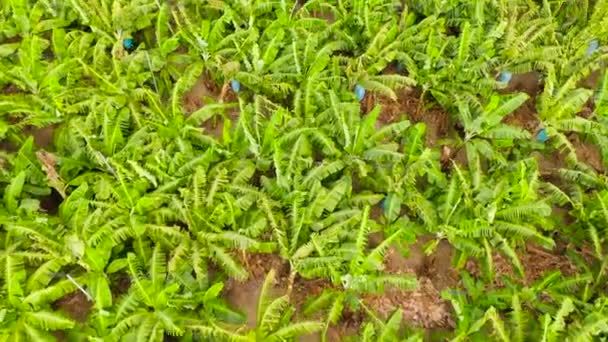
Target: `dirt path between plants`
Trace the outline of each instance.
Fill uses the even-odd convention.
[[[385,257],[385,271],[394,274],[411,274],[417,277],[419,284],[418,288],[410,291],[406,290],[392,289],[381,295],[369,295],[364,298],[369,306],[375,308],[381,318],[387,318],[396,309],[402,309],[405,324],[409,326],[428,329],[450,329],[454,327],[451,305],[441,298],[441,291],[450,287],[457,286],[458,278],[451,265],[453,250],[451,246],[445,241],[440,242],[435,252],[427,256],[423,250],[426,243],[433,239],[429,236],[420,236],[416,242],[408,247],[409,254],[405,257],[397,248],[393,247],[388,251]]]
[[[429,256],[424,255],[423,246],[431,237],[423,237],[409,248],[410,252],[408,256],[404,256],[394,247],[389,250],[385,258],[385,271],[395,274],[411,274],[417,276],[420,286],[415,290],[401,290],[391,289],[380,295],[363,295],[363,301],[370,307],[374,308],[382,318],[386,318],[396,309],[402,309],[404,316],[404,324],[413,327],[429,329],[453,329],[454,323],[450,304],[441,298],[441,291],[449,287],[456,286],[458,280],[451,266],[452,248],[446,241],[440,243],[435,253]],[[258,296],[265,276],[272,267],[277,271],[277,280],[273,294],[277,296],[285,293],[288,275],[288,268],[281,258],[273,254],[254,254],[247,257],[247,268],[250,273],[250,278],[244,282],[229,280],[225,292],[225,298],[231,306],[242,311],[248,316],[247,325],[254,328]],[[309,280],[297,277],[292,294],[292,302],[297,308],[301,308],[305,301],[312,296],[319,295],[323,290],[334,287],[326,280],[322,279]],[[350,313],[346,312],[339,325],[331,327],[328,333],[328,341],[341,341],[348,336],[356,336],[365,318],[362,313]],[[320,341],[319,334],[301,339],[308,342]]]
[[[555,271],[559,271],[565,276],[573,276],[578,270],[576,267],[564,253],[560,253],[556,251],[547,251],[540,247],[529,244],[524,251],[519,251],[518,256],[524,269],[525,277],[520,281],[525,285],[530,285],[541,278],[549,272]],[[492,286],[499,289],[505,285],[502,279],[503,275],[508,276],[513,279],[517,279],[518,277],[515,272],[511,263],[501,254],[494,254],[493,259],[496,277]],[[482,276],[478,263],[473,260],[469,260],[465,268],[469,273],[478,278]]]

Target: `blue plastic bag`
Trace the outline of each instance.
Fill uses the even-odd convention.
[[[230,85],[232,89],[235,93],[238,93],[240,91],[241,85],[239,81],[237,80],[231,80],[230,83]]]
[[[586,51],[586,52],[585,56],[588,57],[594,53],[595,51],[599,49],[599,42],[597,39],[593,39],[590,43]]]
[[[404,72],[405,71],[405,67],[402,63],[398,62],[396,66],[396,70],[400,73]]]
[[[135,46],[135,42],[133,38],[124,38],[122,42],[123,44],[123,48],[127,50],[130,50],[134,48]]]
[[[365,88],[362,85],[358,84],[355,87],[354,91],[358,101],[362,101],[365,96],[366,92]]]
[[[547,131],[545,128],[541,128],[538,132],[536,137],[538,142],[543,143],[544,143],[549,139]]]
[[[505,71],[501,72],[498,78],[498,81],[502,83],[508,83],[511,81],[512,77],[512,73],[508,71]]]

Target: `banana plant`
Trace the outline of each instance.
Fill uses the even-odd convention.
[[[133,159],[132,152],[156,148],[156,142],[149,146],[141,145],[141,140],[128,141],[122,150],[109,160],[105,173],[94,172],[84,173],[73,180],[74,185],[89,180],[97,191],[95,200],[92,204],[101,220],[100,225],[107,236],[118,242],[134,239],[138,256],[145,260],[148,256],[147,247],[150,240],[179,251],[179,257],[191,256],[194,265],[203,265],[209,258],[222,266],[230,274],[243,280],[247,274],[227,250],[233,248],[248,249],[258,245],[255,240],[234,232],[224,230],[225,226],[236,227],[241,218],[240,205],[246,210],[252,203],[243,198],[238,202],[235,194],[228,191],[228,178],[234,175],[236,184],[245,183],[253,174],[253,167],[243,169],[240,176],[236,175],[237,169],[227,163],[215,165],[210,164],[216,155],[212,148],[203,155],[195,158],[191,155],[193,151],[187,140],[178,139],[183,150],[175,150],[172,155],[161,153],[138,164]],[[198,272],[197,276],[202,282],[206,275],[202,272]]]
[[[122,47],[122,39],[132,32],[137,31],[152,26],[152,21],[156,16],[155,11],[159,9],[160,5],[154,1],[148,0],[138,0],[133,2],[120,0],[96,0],[88,2],[77,0],[72,0],[65,3],[68,7],[77,17],[80,23],[92,28],[98,35],[103,36],[115,42],[115,45]]]
[[[348,44],[343,40],[329,40],[326,31],[318,33],[311,33],[307,31],[303,33],[297,33],[299,44],[295,43],[286,48],[284,56],[278,58],[287,58],[291,55],[293,59],[293,65],[291,69],[287,68],[284,71],[295,73],[300,86],[295,90],[293,102],[292,106],[296,117],[304,118],[308,121],[312,120],[318,112],[327,106],[327,99],[319,95],[328,89],[330,86],[339,84],[341,79],[339,70],[337,70],[336,58],[331,56],[336,52],[347,48]],[[312,2],[308,2],[304,5],[306,6]]]
[[[412,342],[420,342],[424,340],[422,333],[407,333],[405,334],[401,333],[402,317],[402,311],[399,309],[392,313],[385,321],[375,316],[371,309],[366,309],[370,312],[371,320],[362,327],[361,337],[361,341],[374,341],[389,342],[393,341]]]
[[[358,58],[348,59],[344,68],[345,77],[349,80],[349,86],[353,86],[356,84],[362,89],[380,94],[396,100],[397,96],[395,90],[415,85],[416,81],[409,77],[398,74],[380,74],[389,64],[398,59],[398,52],[403,44],[404,37],[408,37],[411,33],[407,31],[399,32],[400,27],[393,22],[389,22],[375,32],[367,47],[363,47],[363,52],[358,54]]]
[[[297,190],[287,194],[283,201],[284,205],[289,211],[289,218],[284,218],[277,215],[268,217],[279,254],[290,264],[290,275],[288,284],[288,295],[291,294],[293,283],[297,274],[308,278],[318,276],[328,276],[331,268],[327,266],[337,258],[330,256],[317,256],[314,248],[329,249],[330,244],[336,244],[339,240],[339,235],[344,234],[356,222],[349,215],[356,215],[358,209],[339,209],[339,203],[345,201],[345,196],[350,186],[348,178],[342,178],[326,188],[316,182],[312,190],[308,192]]]
[[[470,169],[474,167],[478,160],[484,160],[506,166],[507,162],[503,155],[505,153],[499,153],[494,146],[507,148],[512,147],[520,140],[529,139],[530,135],[525,131],[517,127],[506,124],[503,121],[505,117],[513,112],[528,99],[528,95],[521,93],[515,96],[503,98],[499,96],[493,96],[485,106],[474,102],[470,103],[465,99],[461,99],[458,103],[459,110],[457,116],[463,127],[463,136],[459,137],[455,145],[458,149],[465,148]]]
[[[579,341],[592,340],[595,336],[600,336],[608,330],[608,319],[605,312],[595,312],[587,313],[580,318],[574,318],[572,313],[577,309],[571,298],[563,299],[558,310],[553,314],[547,313],[541,317],[541,321],[542,327],[538,327],[530,333],[529,329],[525,324],[524,314],[516,296],[514,296],[513,305],[513,309],[510,321],[505,322],[494,306],[487,310],[483,318],[475,322],[473,329],[478,329],[485,325],[491,325],[492,329],[492,335],[496,341],[501,341],[505,342],[514,341],[524,341],[528,338],[534,338],[540,341],[553,342],[559,341],[564,339],[568,340]],[[574,323],[566,324],[566,320],[576,319]],[[464,338],[456,338],[451,341],[462,341]],[[606,303],[598,303],[598,306],[602,307]]]
[[[579,167],[558,170],[559,178],[569,183],[567,186],[557,185],[550,182],[545,183],[541,186],[548,198],[555,205],[568,208],[570,214],[574,219],[572,226],[565,229],[563,234],[569,236],[572,244],[577,245],[588,243],[592,250],[592,254],[595,259],[593,263],[587,262],[583,263],[579,262],[581,268],[594,274],[594,281],[585,298],[589,297],[594,290],[601,286],[606,275],[608,260],[606,256],[606,245],[604,228],[608,219],[605,176],[597,174],[580,162]]]
[[[222,288],[221,282],[207,289],[199,288],[193,282],[191,287],[184,286],[171,275],[167,273],[167,262],[165,253],[160,245],[156,245],[153,249],[150,260],[147,264],[148,270],[144,273],[142,261],[134,254],[129,252],[126,259],[127,268],[132,280],[132,284],[129,291],[121,300],[115,310],[115,319],[108,337],[112,340],[118,340],[122,338],[153,341],[163,341],[165,333],[172,336],[183,336],[193,332],[188,330],[188,326],[192,326],[215,320],[212,314],[214,310],[200,311],[209,315],[200,316],[198,312],[202,305],[209,304],[218,305],[214,301]]]
[[[67,257],[55,256],[50,252],[45,252],[44,248],[40,252],[24,249],[29,245],[41,245],[47,248],[58,247],[56,242],[37,232],[42,232],[45,227],[39,223],[29,221],[13,222],[2,222],[3,228],[3,250],[0,258],[3,284],[1,290],[0,314],[2,318],[0,326],[0,341],[23,341],[28,340],[55,341],[51,331],[58,331],[70,329],[75,326],[75,322],[59,313],[51,309],[51,303],[65,295],[78,289],[70,279],[57,280],[55,274],[70,262]]]
[[[244,342],[265,341],[295,341],[300,337],[306,335],[310,335],[317,332],[322,329],[322,323],[315,321],[294,321],[293,317],[295,312],[294,308],[289,301],[289,297],[287,294],[277,298],[271,298],[271,291],[275,281],[276,271],[272,268],[268,273],[265,278],[259,294],[256,315],[256,326],[252,329],[248,329],[241,332],[233,332],[218,325],[192,325],[188,327],[196,332],[199,336],[220,341],[240,341]]]
[[[586,104],[593,100],[594,91],[590,89],[580,88],[576,85],[580,76],[574,75],[570,77],[561,85],[556,82],[556,76],[554,72],[549,72],[547,82],[538,104],[539,116],[548,134],[550,146],[563,152],[569,165],[574,166],[579,162],[577,155],[576,147],[572,142],[569,135],[576,134],[580,139],[600,143],[606,140],[607,131],[603,123],[602,107],[604,102],[606,83],[606,72],[596,95],[599,106],[587,117],[577,115],[583,111]],[[607,154],[600,145],[603,155]]]
[[[154,28],[154,34],[147,34],[151,29],[144,30],[144,44],[150,48],[133,50],[128,54],[122,56],[129,69],[143,75],[150,73],[151,74],[146,81],[151,89],[161,97],[171,96],[175,80],[179,80],[182,73],[184,73],[184,65],[196,64],[199,60],[198,56],[188,53],[179,51],[180,44],[184,43],[183,33],[179,27],[174,28],[170,23],[171,16],[171,12],[166,4],[162,4],[155,15],[156,17]]]
[[[311,11],[322,10],[332,14],[337,21],[332,24],[318,36],[323,38],[308,37],[307,41],[327,38],[327,32],[332,33],[339,38],[331,41],[318,52],[323,52],[326,47],[339,47],[343,50],[350,50],[359,57],[355,58],[333,58],[334,65],[339,65],[341,69],[332,68],[332,84],[343,83],[348,84],[348,88],[356,88],[360,100],[362,91],[373,91],[391,98],[396,99],[395,90],[406,86],[414,85],[415,81],[405,76],[396,74],[381,74],[387,65],[393,62],[404,48],[403,43],[405,39],[414,36],[411,31],[399,32],[398,17],[386,15],[386,9],[394,7],[394,1],[381,1],[372,4],[364,10],[365,6],[361,1],[350,4],[308,1],[297,11],[302,15],[310,15]],[[305,49],[304,54],[311,50]]]
[[[496,41],[501,34],[504,27],[491,27],[486,31],[485,27],[471,25],[468,21],[463,23],[458,36],[446,36],[441,19],[437,19],[430,28],[424,31],[426,39],[416,45],[409,58],[405,60],[407,69],[411,78],[422,88],[420,99],[421,107],[427,95],[431,95],[433,100],[439,103],[442,107],[455,110],[452,99],[456,97],[475,97],[488,98],[493,92],[496,83],[491,76],[492,68],[496,64],[495,47]],[[417,111],[421,110],[420,106]]]
[[[460,290],[451,289],[444,291],[443,296],[452,303],[456,313],[457,323],[456,332],[452,341],[484,340],[490,337],[497,341],[526,341],[530,340],[557,341],[560,337],[576,340],[599,332],[603,326],[601,309],[597,312],[593,312],[599,303],[586,303],[575,299],[577,291],[583,291],[591,278],[588,274],[566,277],[557,272],[547,272],[544,276],[527,286],[514,282],[507,276],[502,276],[506,287],[490,289],[483,280],[475,279],[466,272],[462,274],[464,289]],[[568,315],[570,320],[581,320],[580,323],[566,326],[564,320]],[[577,307],[579,312],[572,314]],[[536,315],[538,320],[531,319]]]
[[[195,51],[199,53],[202,58],[207,69],[211,71],[211,77],[217,82],[221,82],[225,87],[229,86],[229,81],[238,82],[238,89],[242,85],[256,92],[261,92],[268,96],[283,98],[294,88],[290,81],[293,80],[294,74],[281,72],[288,64],[291,58],[280,58],[283,51],[283,46],[287,45],[286,40],[288,23],[286,6],[276,6],[276,11],[272,12],[274,20],[266,20],[262,17],[274,5],[263,6],[253,3],[242,2],[224,6],[218,13],[219,17],[215,20],[206,20],[199,26],[194,24],[188,14],[186,7],[180,6],[172,13],[181,31],[181,35]]]
[[[125,270],[126,264],[125,259],[117,258],[112,251],[117,245],[117,241],[112,239],[112,226],[106,223],[108,218],[100,209],[96,209],[89,198],[90,190],[88,184],[84,183],[71,193],[61,205],[59,209],[59,214],[68,231],[64,238],[65,254],[69,256],[73,263],[77,264],[80,268],[73,268],[66,276],[73,281],[80,291],[84,293],[88,300],[92,303],[93,311],[87,319],[91,329],[90,335],[95,336],[108,331],[108,327],[112,324],[112,307],[114,303],[111,287],[111,275]]]
[[[234,78],[253,91],[264,94],[272,98],[284,99],[295,90],[291,80],[295,75],[288,73],[282,73],[281,69],[290,62],[289,59],[279,59],[278,57],[286,45],[285,38],[286,34],[284,29],[280,27],[275,28],[272,24],[262,32],[252,29],[250,29],[248,36],[242,43],[236,46],[238,52],[236,58],[243,64],[243,70],[237,72]]]
[[[361,310],[359,295],[363,293],[382,293],[386,288],[393,287],[404,289],[412,289],[418,286],[417,280],[412,275],[396,275],[383,272],[383,257],[388,248],[399,239],[403,233],[400,229],[388,237],[379,245],[367,252],[367,239],[370,229],[369,214],[370,206],[365,206],[361,218],[358,223],[359,227],[349,243],[344,245],[338,252],[338,259],[327,264],[331,278],[336,285],[340,284],[342,289],[329,289],[311,300],[304,309],[304,315],[311,315],[318,312],[325,312],[326,316],[322,338],[326,342],[328,328],[339,321],[345,309],[356,311]],[[330,255],[331,251],[323,251],[319,245],[323,240],[318,241],[313,240],[313,244],[321,258]]]
[[[454,173],[435,206],[436,225],[425,227],[432,233],[437,234],[439,239],[446,238],[458,251],[456,261],[457,267],[461,267],[469,256],[473,256],[482,262],[486,276],[490,279],[494,279],[493,253],[500,252],[511,262],[519,275],[523,277],[525,270],[517,255],[517,248],[522,247],[525,241],[533,241],[546,249],[552,249],[555,245],[553,239],[545,235],[542,230],[552,230],[548,219],[551,214],[551,207],[540,197],[539,190],[540,183],[538,171],[533,160],[523,160],[509,167],[499,169],[488,175],[484,175],[481,171],[465,171],[454,165]]]
[[[233,18],[234,12],[227,10],[216,18],[212,18],[204,19],[200,25],[196,24],[190,14],[189,8],[183,6],[179,6],[170,10],[172,16],[175,21],[177,32],[175,36],[186,42],[194,55],[198,56],[204,61],[205,69],[210,71],[210,76],[217,82],[224,82],[235,75],[240,70],[240,66],[238,62],[230,59],[237,53],[237,44],[243,41],[246,37],[248,31],[232,31],[230,28]],[[165,26],[158,26],[161,29]]]
[[[3,160],[7,168],[2,170],[0,181],[3,193],[4,209],[7,217],[14,215],[15,219],[26,217],[33,218],[39,214],[39,210],[41,206],[41,199],[52,194],[51,185],[55,179],[54,169],[46,173],[45,166],[36,155],[34,144],[34,139],[30,136],[21,146],[17,153],[7,154]],[[57,184],[58,188],[62,190],[62,186]]]
[[[408,208],[424,224],[433,225],[432,205],[425,197],[430,196],[433,188],[429,187],[426,191],[422,191],[416,184],[421,181],[442,186],[446,181],[438,162],[439,156],[429,148],[424,146],[424,137],[427,127],[422,123],[417,123],[401,133],[402,137],[398,145],[394,142],[384,145],[378,145],[365,151],[364,158],[374,162],[371,169],[362,181],[374,191],[386,194],[383,203],[383,214],[386,224],[398,223],[407,218],[401,217],[402,207]],[[403,127],[404,121],[386,126],[379,130],[370,138],[361,141],[372,140],[391,128]],[[385,230],[391,228],[385,225]],[[398,151],[393,151],[396,147]]]
[[[79,67],[74,59],[56,59],[51,61],[45,54],[45,49],[50,49],[59,55],[58,47],[40,35],[30,35],[25,37],[18,43],[2,44],[2,57],[0,76],[0,85],[14,87],[14,93],[0,95],[0,114],[2,118],[0,124],[0,139],[8,138],[17,144],[23,144],[25,140],[22,131],[26,128],[31,127],[42,128],[62,121],[62,117],[70,112],[68,99],[63,96],[64,86],[75,87],[76,85],[72,77],[78,74]],[[58,35],[53,35],[54,39],[59,40]]]

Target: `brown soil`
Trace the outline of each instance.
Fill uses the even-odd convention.
[[[299,7],[295,11],[302,11],[304,10],[308,17],[326,20],[328,24],[333,24],[336,20],[334,14],[330,11],[319,6],[315,6],[315,8],[304,7],[306,2],[305,0],[303,1],[299,1]]]
[[[440,242],[434,252],[428,256],[423,253],[424,244],[432,240],[432,236],[418,237],[417,242],[409,246],[409,255],[403,256],[395,247],[388,250],[385,256],[385,271],[394,274],[410,274],[418,276],[419,288],[412,290],[389,289],[382,295],[364,295],[362,299],[366,305],[376,311],[381,318],[386,318],[396,309],[401,309],[404,315],[404,323],[410,326],[433,330],[451,330],[455,324],[450,303],[441,298],[441,290],[458,286],[459,278],[451,264],[454,249],[445,241]],[[246,257],[246,264],[251,273],[251,278],[245,282],[229,281],[225,294],[229,303],[236,308],[243,310],[248,316],[248,325],[254,326],[258,294],[264,278],[269,269],[274,268],[277,272],[277,281],[273,291],[275,295],[284,295],[288,276],[288,268],[279,256],[268,254],[253,254]],[[520,254],[520,258],[526,272],[526,277],[522,281],[529,284],[541,278],[547,270],[560,270],[565,275],[572,275],[577,271],[567,257],[556,252],[548,252],[534,246],[528,246],[527,250]],[[297,277],[291,297],[297,308],[308,298],[321,293],[325,289],[333,287],[327,280],[307,280]],[[328,341],[340,341],[349,336],[356,336],[363,319],[360,313],[346,313],[339,325],[331,327],[328,333]],[[504,286],[499,275],[513,275],[513,269],[507,260],[500,255],[495,255],[494,262],[497,275],[494,286]],[[466,264],[466,269],[475,276],[480,276],[480,271],[476,262],[472,260]],[[370,236],[370,248],[382,242],[382,234],[376,233]],[[321,340],[318,334],[301,338],[300,341],[313,342]]]
[[[584,162],[593,168],[597,172],[603,173],[604,169],[602,157],[600,150],[596,145],[586,142],[580,140],[577,134],[571,134],[570,140],[573,144],[576,150],[577,159],[582,162]]]
[[[524,279],[521,279],[525,285],[529,285],[543,277],[548,272],[559,270],[563,275],[568,276],[574,275],[578,270],[572,263],[565,254],[551,251],[547,251],[539,247],[532,245],[528,245],[525,251],[518,253],[521,262],[524,269],[525,275]],[[510,262],[503,256],[499,254],[495,254],[493,259],[496,277],[494,283],[495,288],[505,286],[500,275],[506,275],[517,280],[517,276]],[[473,275],[477,277],[481,277],[481,272],[478,263],[473,260],[469,260],[466,265],[466,270]]]
[[[384,271],[394,274],[414,274],[419,277],[428,277],[436,288],[440,291],[449,287],[457,286],[458,280],[458,276],[454,271],[451,262],[454,250],[452,246],[445,240],[440,241],[434,251],[429,255],[424,254],[424,246],[435,238],[431,235],[417,236],[416,241],[406,247],[406,255],[404,255],[394,246],[389,248],[384,257]],[[368,239],[369,248],[373,248],[379,245],[385,239],[382,232],[371,233]]]
[[[201,75],[193,86],[184,96],[182,105],[187,113],[191,113],[202,107],[205,103],[205,98],[215,98],[218,94],[215,84],[206,78],[205,75]]]
[[[50,333],[55,337],[56,341],[58,341],[62,342],[67,341],[67,336],[65,332],[63,331],[54,331]]]
[[[593,168],[596,172],[603,173],[605,170],[604,164],[600,149],[595,145],[591,143],[582,141],[578,136],[579,135],[573,133],[568,136],[569,140],[575,148],[578,161],[583,162]],[[564,154],[559,151],[553,151],[548,155],[535,152],[531,155],[537,159],[541,176],[547,179],[554,179],[559,182],[559,177],[557,177],[557,172],[559,169],[568,167],[568,163]]]
[[[382,107],[381,113],[378,121],[383,125],[396,122],[407,116],[413,123],[422,122],[426,123],[426,141],[427,145],[434,146],[439,139],[448,133],[449,121],[449,115],[441,107],[434,105],[429,109],[425,103],[421,104],[419,94],[414,90],[406,89],[396,90],[398,97],[397,102],[385,96],[377,96],[376,100]]]
[[[211,78],[204,72],[197,80],[191,89],[185,93],[182,103],[183,107],[188,114],[193,112],[202,107],[211,100],[214,102],[232,102],[236,101],[236,95],[231,91],[228,83],[221,87],[217,86]]]
[[[9,84],[5,86],[0,90],[0,94],[1,93],[9,95],[14,94],[22,93],[22,91],[20,88],[13,84]]]
[[[327,342],[356,341],[361,329],[364,318],[361,314],[353,313],[346,310],[339,325],[333,325],[328,328],[327,335]],[[301,336],[298,340],[300,342],[321,342],[322,340],[321,332],[305,336]]]
[[[263,279],[257,278],[253,278],[243,282],[229,281],[226,286],[225,291],[225,297],[230,306],[243,312],[247,318],[247,326],[251,328],[255,327],[257,323],[257,319],[256,314],[258,299],[263,281]]]
[[[53,138],[56,125],[54,125],[41,128],[27,128],[23,130],[24,134],[33,136],[34,140],[34,143],[38,148],[48,150],[53,150]],[[11,142],[6,139],[0,142],[0,149],[9,152],[15,152],[19,150],[19,146],[17,146],[12,142]]]
[[[368,114],[374,107],[374,96],[370,92],[366,92],[363,99],[360,102],[360,110],[362,114]]]
[[[562,168],[566,167],[566,163],[565,158],[559,151],[553,151],[549,154],[543,154],[539,152],[532,152],[531,156],[537,159],[539,168],[540,176],[546,180],[553,179],[558,180],[556,171]]]
[[[328,342],[339,342],[343,341],[347,338],[355,338],[358,336],[360,329],[360,324],[354,323],[345,323],[339,326],[333,326],[328,329],[327,338]],[[312,337],[307,340],[303,340],[300,342],[317,342],[321,341],[321,337],[317,335]]]
[[[282,258],[274,254],[249,254],[242,259],[250,273],[250,277],[245,282],[240,282],[233,279],[229,280],[224,291],[224,296],[230,306],[243,312],[247,317],[246,325],[250,328],[254,328],[257,323],[256,311],[260,292],[266,275],[272,268],[277,272],[271,296],[276,297],[286,294],[289,275],[289,268]],[[308,298],[321,294],[323,290],[334,287],[326,279],[306,279],[296,276],[291,295],[291,302],[297,309],[301,308]],[[344,336],[349,336],[358,331],[360,323],[355,324],[347,317],[337,326],[330,327],[328,334],[328,341],[341,341]],[[319,333],[300,337],[301,342],[316,342],[321,341],[321,337]]]
[[[536,97],[542,90],[543,86],[540,73],[535,72],[529,72],[527,73],[514,75],[508,86],[499,92],[503,93],[526,92],[531,98],[527,101],[514,112],[505,118],[504,122],[525,129],[531,133],[536,134],[540,128],[541,123],[536,110]],[[572,134],[568,137],[576,149],[577,158],[581,161],[585,162],[598,172],[603,172],[604,168],[600,150],[595,145],[581,141],[576,134]],[[548,156],[536,154],[539,164],[541,175],[548,177],[554,176],[556,170],[567,166],[565,158],[559,151],[554,151]],[[599,70],[594,72],[584,80],[579,83],[579,86],[594,89],[598,86],[600,74]],[[578,115],[588,118],[593,114],[593,104],[591,99]]]
[[[585,104],[579,113],[576,114],[579,116],[588,119],[594,114],[595,106],[594,102],[593,101],[594,97],[591,97]]]
[[[130,277],[127,273],[121,272],[115,274],[111,287],[113,298],[114,300],[127,293],[131,285]]]
[[[468,164],[468,159],[467,155],[466,150],[465,148],[462,148],[458,150],[455,155],[452,156],[452,159],[459,165],[463,166]]]
[[[34,138],[35,145],[39,148],[47,150],[51,150],[53,148],[54,140],[54,135],[56,128],[57,130],[58,125],[52,125],[41,128],[31,127],[24,129],[24,134],[33,136]]]
[[[396,308],[401,308],[403,313],[403,318],[406,323],[411,326],[429,329],[444,328],[451,328],[455,325],[452,316],[450,304],[442,299],[440,293],[435,287],[430,279],[426,277],[421,277],[418,279],[419,287],[413,291],[398,290],[392,289],[381,295],[368,295],[363,298],[367,305],[375,309],[378,314],[381,318],[386,319]]]
[[[422,275],[426,273],[427,261],[427,257],[422,250],[422,244],[418,241],[415,243],[408,246],[408,255],[404,256],[397,248],[391,247],[386,253],[384,259],[384,271],[395,274],[411,274]]]
[[[276,272],[275,285],[273,291],[273,296],[278,296],[284,294],[287,289],[289,274],[289,268],[282,258],[275,254],[248,254],[244,263],[249,271],[250,276],[246,281],[242,282],[232,279],[228,280],[225,290],[225,297],[228,302],[232,306],[241,310],[247,315],[247,326],[254,327],[256,323],[256,316],[257,304],[262,284],[268,272],[273,268]],[[312,280],[296,277],[294,283],[291,298],[292,303],[297,307],[301,307],[308,298],[312,296],[318,295],[325,289],[333,287],[327,280],[321,279],[312,279]]]
[[[12,153],[18,151],[18,150],[17,146],[13,143],[6,139],[1,141],[0,142],[0,150],[6,152]]]
[[[188,115],[203,107],[206,103],[229,102],[233,102],[237,101],[236,95],[230,88],[228,82],[219,88],[204,72],[189,91],[184,96],[182,106]],[[202,126],[206,133],[214,137],[219,140],[223,138],[224,119],[217,117],[203,123]],[[239,114],[238,107],[228,112],[228,118],[234,122]]]
[[[384,211],[380,206],[380,204],[378,204],[371,207],[369,217],[374,220],[378,222],[380,222],[381,219],[383,215]],[[375,233],[369,235],[368,240],[372,241],[370,240],[378,241],[376,245],[380,243],[382,238],[382,235],[378,235]],[[379,241],[377,240],[380,239]]]
[[[535,106],[535,99],[531,98],[514,112],[505,118],[504,122],[525,129],[535,136],[541,126],[541,122],[538,118]],[[604,166],[600,150],[598,147],[590,143],[581,141],[577,134],[571,133],[568,138],[575,148],[578,160],[586,163],[598,172],[604,172]],[[548,156],[537,152],[533,153],[539,164],[539,168],[541,176],[548,177],[555,176],[555,171],[561,168],[567,167],[567,162],[564,155],[559,151],[552,151]],[[591,108],[592,104],[587,104],[579,115],[585,117],[589,117],[593,111]]]
[[[440,292],[446,288],[456,286],[458,282],[458,278],[451,265],[453,249],[446,241],[441,241],[434,252],[430,255],[425,255],[423,251],[425,244],[432,240],[432,236],[420,236],[414,244],[408,246],[409,253],[407,257],[403,256],[396,248],[389,249],[385,256],[385,271],[394,274],[412,274],[417,276],[419,284],[418,289],[410,290],[391,289],[380,295],[367,295],[364,300],[369,306],[374,308],[382,318],[386,318],[399,307],[403,312],[404,322],[410,326],[432,329],[443,328],[452,328],[454,323],[450,304],[442,299]]]
[[[562,226],[570,226],[576,222],[576,218],[570,214],[570,210],[562,207],[554,206],[552,209],[552,213],[551,217],[555,222],[559,222]],[[565,249],[561,243],[561,247],[559,243],[556,249],[556,253],[563,253]]]
[[[533,71],[525,73],[517,74],[513,74],[511,80],[507,86],[499,91],[499,92],[504,94],[518,92],[522,92],[527,93],[530,97],[534,98],[542,91],[543,87],[542,76],[540,73]]]
[[[53,303],[53,309],[60,310],[64,312],[71,318],[79,322],[85,322],[88,316],[92,309],[93,303],[89,301],[87,297],[83,293],[79,291],[75,291],[65,296]]]
[[[59,207],[63,201],[63,198],[59,192],[53,189],[52,188],[51,194],[40,199],[40,208],[46,212],[51,215],[56,215],[58,211]]]
[[[578,86],[581,87],[590,89],[594,90],[598,88],[600,84],[600,78],[602,75],[600,70],[595,70],[587,77],[581,81],[579,82]]]
[[[257,278],[263,280],[269,271],[273,268],[276,272],[276,278],[279,279],[288,276],[289,270],[289,266],[278,254],[260,253],[251,253],[246,255],[240,254],[239,257],[240,261],[244,264],[249,272],[249,279],[253,279]]]
[[[460,167],[468,165],[468,160],[465,146],[460,147],[462,148],[454,149],[447,145],[441,145],[441,154],[440,158],[441,170],[446,174],[451,172],[454,163]]]
[[[535,98],[530,98],[521,106],[512,113],[506,117],[505,116],[504,122],[508,124],[522,128],[528,131],[534,135],[540,127],[540,121],[537,116],[535,105]]]
[[[404,310],[404,321],[410,325],[429,328],[452,328],[453,322],[450,305],[441,299],[440,290],[455,283],[449,263],[452,251],[448,244],[440,244],[436,253],[428,257],[422,253],[422,246],[429,238],[423,239],[412,246],[409,258],[402,257],[394,248],[387,253],[385,266],[387,272],[403,274],[415,273],[414,269],[429,275],[420,277],[420,287],[413,291],[391,290],[382,295],[364,295],[364,302],[377,311],[382,316],[387,316],[398,307]],[[225,297],[230,305],[244,312],[247,316],[247,326],[254,327],[256,323],[256,313],[258,297],[264,278],[271,267],[277,271],[277,277],[273,293],[274,297],[285,293],[288,280],[288,267],[279,256],[272,254],[251,254],[246,257],[246,265],[251,275],[249,279],[243,282],[229,280],[225,290]],[[309,297],[319,295],[323,290],[334,287],[326,279],[310,280],[296,277],[292,294],[292,303],[299,309]],[[349,336],[356,336],[365,317],[362,313],[356,313],[346,310],[339,325],[329,327],[327,336],[329,341],[340,341]],[[303,337],[299,341],[316,342],[321,340],[319,333]]]
[[[310,13],[310,17],[326,20],[329,24],[333,24],[335,22],[335,18],[333,14],[334,13],[329,12],[317,11],[313,11]]]
[[[540,127],[540,121],[537,116],[536,105],[536,97],[542,92],[543,86],[541,75],[537,72],[527,72],[529,73],[518,74],[514,74],[511,81],[508,86],[500,90],[499,93],[506,94],[522,92],[527,94],[531,97],[526,102],[511,114],[506,117],[504,122],[527,130],[534,135]]]
[[[437,290],[441,291],[450,287],[458,286],[458,276],[452,265],[452,261],[454,252],[454,248],[445,240],[440,241],[433,254],[429,255],[427,258],[425,267],[426,275],[430,279]]]

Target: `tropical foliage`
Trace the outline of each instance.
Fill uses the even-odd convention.
[[[385,318],[366,302],[370,296],[416,290],[423,274],[387,268],[388,253],[402,253],[417,239],[424,240],[427,255],[446,242],[454,250],[452,264],[458,279],[442,294],[454,313],[445,335],[455,341],[604,341],[608,335],[608,177],[608,1],[450,0],[242,0],[238,1],[72,0],[5,0],[0,5],[0,341],[295,341],[306,335],[331,341],[333,329],[357,315],[356,327],[362,341],[420,341],[426,334],[399,307]],[[529,247],[549,255],[564,254],[571,272],[554,269],[536,275],[524,257]],[[244,282],[260,283],[255,317],[245,317],[246,308],[230,303],[228,292]],[[253,274],[253,257],[281,259],[282,270],[265,265],[265,278]],[[317,281],[324,285],[315,295],[302,294],[302,287]],[[62,304],[75,298],[83,314],[77,315]],[[495,261],[506,260],[512,272],[505,272]],[[470,263],[482,271],[468,273]]]

